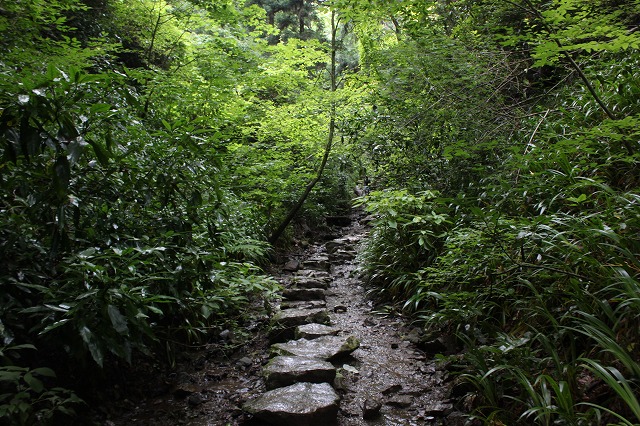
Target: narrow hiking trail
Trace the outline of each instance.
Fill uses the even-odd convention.
[[[262,324],[269,324],[268,335],[258,335],[229,355],[218,352],[213,347],[183,359],[178,372],[171,372],[162,382],[171,386],[165,393],[136,404],[121,421],[106,423],[110,425],[130,424],[147,425],[183,424],[196,426],[213,425],[281,426],[368,425],[464,425],[464,415],[456,411],[450,398],[452,381],[445,367],[419,348],[421,331],[400,318],[377,315],[358,275],[357,252],[368,230],[366,218],[360,213],[354,213],[348,226],[339,227],[327,242],[308,245],[302,252],[290,254],[288,263],[270,272],[283,286],[282,297],[269,306],[270,316],[262,318]],[[219,339],[234,339],[223,330]],[[250,327],[261,328],[258,323]]]
[[[291,259],[277,278],[284,284],[283,300],[272,320],[272,341],[283,342],[272,345],[270,355],[275,356],[263,369],[269,392],[250,397],[245,409],[257,417],[251,424],[321,425],[325,424],[354,425],[411,425],[464,423],[462,413],[453,413],[453,405],[448,399],[450,388],[446,371],[439,369],[436,361],[427,356],[415,344],[419,339],[420,330],[409,326],[401,319],[376,315],[358,274],[356,255],[367,232],[366,218],[356,212],[350,225],[342,228],[340,237],[312,246],[302,259]],[[336,371],[334,380],[332,373],[322,375],[323,365],[309,365],[308,358],[322,359],[330,362]],[[313,386],[301,387],[304,382],[328,382],[335,391],[335,396],[328,386],[314,390]],[[324,327],[316,322],[326,323],[330,327]]]

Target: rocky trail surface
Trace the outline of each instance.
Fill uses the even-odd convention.
[[[148,398],[134,407],[122,422],[107,422],[111,424],[159,424],[277,426],[372,425],[463,425],[465,419],[463,414],[455,410],[450,398],[452,382],[445,368],[422,349],[420,331],[399,318],[375,315],[373,302],[367,299],[364,287],[358,276],[356,257],[359,246],[367,231],[366,219],[355,214],[350,225],[340,228],[341,234],[321,244],[311,245],[272,274],[284,285],[281,297],[270,305],[268,335],[256,338],[239,348],[234,354],[222,356],[211,352],[197,355],[187,364],[191,367],[170,377],[171,388],[164,397]]]

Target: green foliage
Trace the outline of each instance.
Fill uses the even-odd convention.
[[[367,238],[366,250],[361,253],[361,259],[364,263],[364,272],[366,279],[373,288],[373,292],[392,301],[402,300],[415,292],[416,279],[406,274],[432,264],[439,254],[450,224],[449,212],[443,200],[435,192],[427,191],[414,195],[405,190],[375,191],[357,202],[365,206],[366,211],[377,217],[373,223],[374,229]]]
[[[60,419],[59,415],[74,416],[75,412],[73,407],[83,402],[71,391],[57,387],[51,387],[44,382],[56,377],[55,372],[49,368],[43,367],[30,369],[13,365],[12,358],[20,358],[19,352],[27,349],[36,350],[33,345],[23,344],[25,345],[4,346],[0,347],[0,353],[3,363],[0,367],[0,418],[9,425],[53,424],[54,419]]]
[[[413,217],[413,207],[389,198],[393,213],[373,197],[371,212],[379,214],[361,260],[367,279],[378,278],[379,292],[421,323],[431,334],[454,333],[464,354],[462,377],[475,387],[473,416],[489,424],[631,424],[636,419],[638,383],[638,272],[638,183],[636,79],[637,33],[629,17],[637,15],[637,4],[577,1],[525,2],[439,2],[426,12],[404,3],[393,10],[400,32],[365,23],[362,28],[365,65],[369,66],[372,110],[361,116],[366,124],[357,129],[376,184],[405,187],[411,195],[436,187],[448,201],[446,230],[433,253],[420,253],[394,217]],[[355,20],[375,15],[374,1],[368,7],[350,9]]]

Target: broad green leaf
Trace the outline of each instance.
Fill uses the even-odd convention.
[[[120,312],[116,306],[112,305],[108,305],[107,310],[113,326],[116,331],[121,334],[128,334],[127,319]]]

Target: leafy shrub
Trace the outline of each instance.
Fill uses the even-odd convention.
[[[363,271],[368,282],[373,288],[373,292],[387,300],[396,301],[404,300],[415,292],[417,282],[411,273],[423,267],[431,265],[439,254],[450,224],[448,209],[436,192],[427,191],[414,195],[405,190],[389,190],[385,191],[375,191],[356,202],[364,205],[366,211],[374,216],[373,230],[366,240],[366,249],[360,254],[364,265]]]
[[[27,344],[22,345],[4,346],[0,347],[0,357],[4,363],[0,367],[0,419],[11,425],[27,425],[38,424],[43,425],[52,424],[55,414],[72,415],[76,414],[73,407],[83,402],[72,391],[57,387],[52,388],[45,384],[46,379],[56,378],[55,372],[49,368],[41,367],[32,369],[14,365],[14,361],[20,358],[18,353],[24,349],[36,350],[35,346]]]

